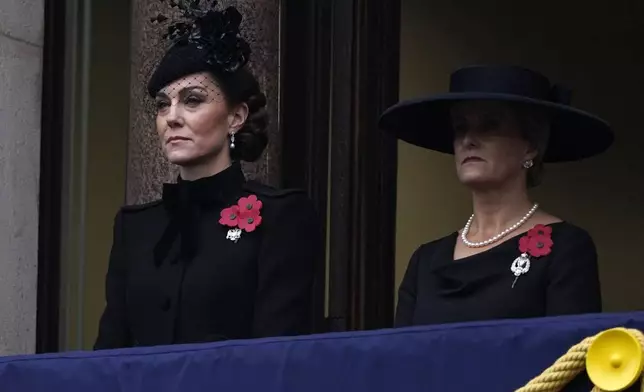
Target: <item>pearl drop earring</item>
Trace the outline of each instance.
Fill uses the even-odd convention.
[[[233,134],[235,133],[231,134],[230,147],[230,149],[234,149],[235,147],[235,134]]]

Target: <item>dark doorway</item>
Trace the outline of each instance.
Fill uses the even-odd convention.
[[[283,0],[281,87],[283,144],[283,185],[302,187],[308,190],[322,215],[327,217],[328,295],[328,318],[325,330],[336,331],[384,328],[392,325],[394,308],[395,226],[397,141],[378,131],[377,120],[381,111],[398,100],[398,81],[400,0],[362,0]]]

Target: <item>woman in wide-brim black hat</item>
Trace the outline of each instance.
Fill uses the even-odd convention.
[[[219,340],[302,334],[311,332],[313,286],[324,244],[317,214],[303,191],[278,189],[245,179],[240,162],[258,160],[268,142],[266,100],[258,82],[247,67],[251,49],[240,34],[241,14],[233,7],[217,11],[215,1],[208,1],[203,9],[198,1],[170,0],[171,5],[185,17],[167,29],[171,45],[149,79],[147,89],[156,106],[156,133],[164,156],[179,168],[180,176],[177,182],[164,184],[162,199],[143,205],[123,207],[116,216],[113,242],[106,282],[106,306],[100,321],[96,349],[206,342]]]
[[[452,74],[449,93],[401,102],[386,110],[380,120],[380,128],[414,145],[454,155],[458,180],[472,192],[473,213],[462,229],[445,237],[422,245],[413,254],[399,290],[396,325],[401,326],[494,319],[539,317],[554,315],[600,312],[602,308],[596,249],[591,236],[584,230],[544,211],[529,198],[528,189],[539,184],[543,162],[563,162],[584,159],[604,152],[614,141],[610,126],[600,118],[570,106],[570,92],[560,86],[552,85],[546,77],[529,69],[513,66],[473,66],[461,69]]]

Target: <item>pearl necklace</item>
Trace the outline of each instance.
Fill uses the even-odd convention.
[[[491,244],[499,240],[520,227],[522,225],[535,213],[538,207],[538,203],[535,203],[533,207],[529,210],[527,214],[516,223],[510,227],[498,234],[493,237],[481,242],[473,242],[469,241],[466,237],[468,233],[474,218],[474,214],[471,216],[463,229],[461,233],[461,238],[464,244],[469,247],[474,248],[483,247]]]

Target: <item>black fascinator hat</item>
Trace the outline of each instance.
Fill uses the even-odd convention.
[[[163,88],[174,81],[190,74],[202,72],[211,72],[224,83],[246,65],[251,55],[250,45],[240,36],[240,25],[243,18],[239,11],[233,7],[229,7],[222,11],[216,9],[218,4],[217,0],[160,0],[169,2],[170,7],[179,11],[183,19],[168,26],[163,38],[171,41],[171,46],[155,69],[148,83],[147,88],[149,95],[153,97]],[[151,19],[153,23],[165,23],[169,18],[161,14]]]
[[[534,71],[519,66],[470,66],[456,71],[451,75],[450,92],[401,102],[386,110],[382,115],[379,122],[380,128],[393,134],[398,138],[414,145],[449,154],[453,154],[453,136],[450,117],[450,108],[455,102],[471,100],[490,100],[520,103],[544,110],[550,117],[550,132],[548,144],[543,158],[543,162],[559,162],[579,160],[599,154],[608,149],[614,140],[614,136],[608,123],[596,116],[570,106],[571,92],[559,85],[552,85],[546,77]]]

